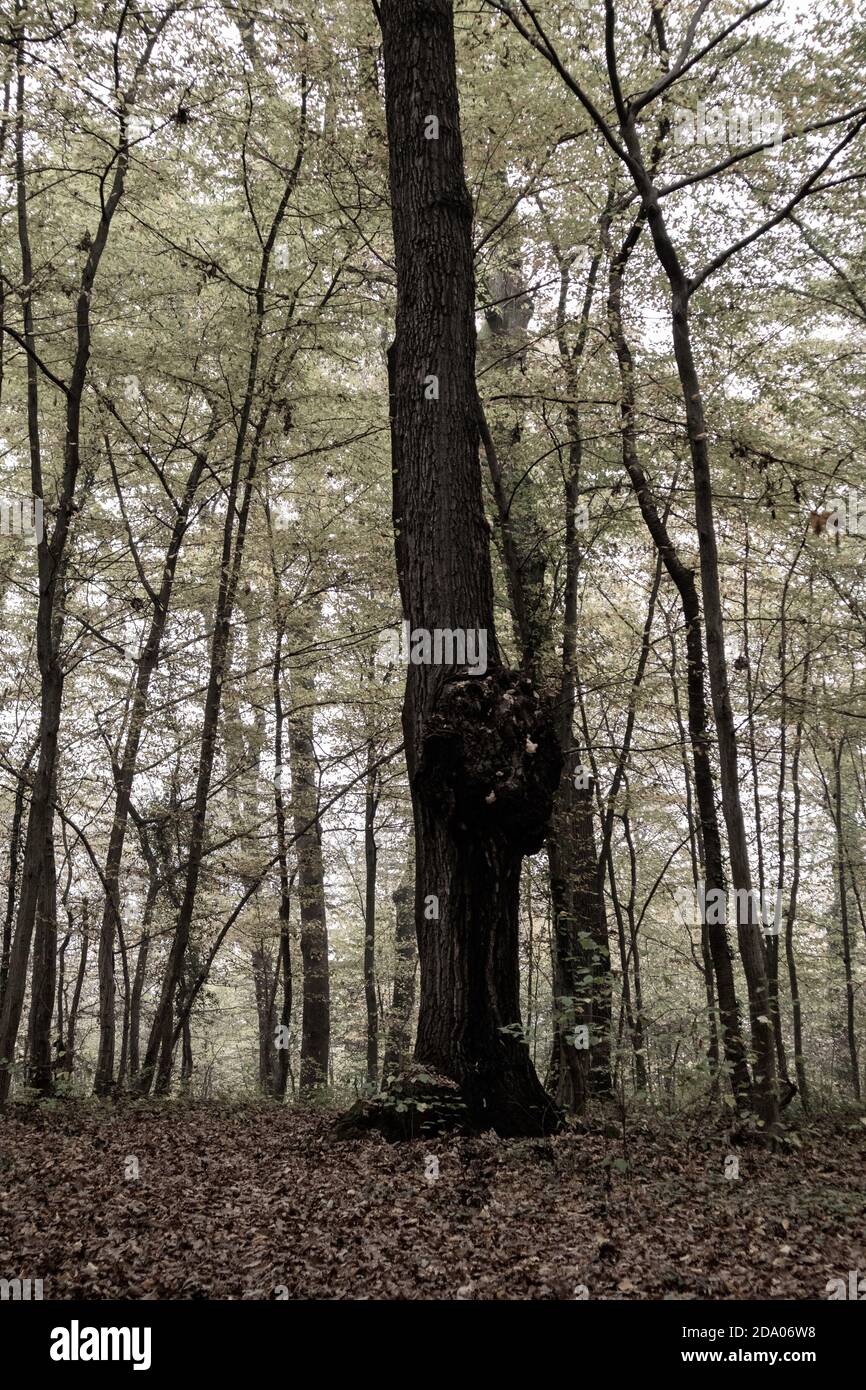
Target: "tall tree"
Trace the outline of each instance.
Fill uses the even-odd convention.
[[[23,18],[16,28],[15,48],[17,63],[16,166],[19,240],[22,264],[24,330],[22,339],[27,357],[27,395],[32,493],[42,503],[49,493],[43,467],[38,418],[38,365],[64,399],[65,433],[53,529],[47,528],[38,540],[39,601],[35,628],[40,672],[39,754],[33,783],[24,852],[21,893],[0,1022],[0,1102],[7,1097],[24,997],[34,923],[39,931],[35,966],[41,1055],[39,1085],[50,1090],[51,1077],[44,1060],[50,1041],[56,935],[56,885],[51,864],[59,737],[65,676],[63,648],[64,625],[64,579],[82,461],[82,411],[92,347],[92,303],[94,286],[125,187],[130,158],[130,116],[155,47],[177,7],[171,6],[148,27],[141,51],[133,57],[131,79],[123,86],[120,77],[121,51],[125,59],[125,9],[117,22],[115,57],[116,142],[100,179],[99,215],[94,232],[81,238],[84,262],[77,285],[72,359],[67,381],[62,380],[42,364],[37,348],[32,302],[33,270],[27,200],[27,174],[25,158],[25,69],[26,41]],[[39,979],[43,971],[50,971],[50,979]]]
[[[522,858],[542,846],[563,758],[549,712],[530,679],[504,668],[495,638],[489,532],[482,505],[475,367],[475,294],[472,237],[472,207],[464,177],[451,0],[384,0],[377,6],[383,39],[392,216],[397,272],[397,329],[389,357],[397,570],[404,612],[423,658],[437,630],[486,644],[486,669],[459,661],[457,644],[441,648],[442,662],[414,661],[409,666],[403,717],[416,835],[416,912],[421,978],[416,1060],[458,1083],[471,1123],[506,1134],[543,1133],[558,1125],[558,1112],[535,1075],[519,1016],[518,899]]]
[[[567,445],[563,452],[563,506],[565,526],[565,561],[561,655],[555,653],[555,616],[544,581],[555,564],[542,520],[538,486],[533,480],[533,471],[519,450],[525,401],[521,383],[510,381],[525,349],[533,302],[527,287],[516,228],[511,228],[506,238],[507,268],[489,278],[492,304],[485,313],[491,344],[505,365],[504,379],[516,393],[511,432],[494,432],[482,415],[481,428],[498,521],[497,533],[522,668],[555,700],[556,726],[565,764],[555,796],[547,847],[553,927],[554,1040],[549,1081],[560,1105],[575,1111],[583,1110],[591,1090],[603,1093],[610,1089],[610,959],[603,889],[592,812],[593,793],[590,777],[584,776],[575,728],[579,676],[577,656],[580,543],[578,519],[583,452],[580,413],[577,404],[579,367],[587,341],[600,257],[591,260],[575,341],[569,342],[565,308],[570,290],[571,265],[554,246],[561,281],[556,320],[556,337],[569,403],[565,413]]]

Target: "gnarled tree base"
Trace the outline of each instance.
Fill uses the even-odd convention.
[[[488,1087],[481,1095],[473,1095],[471,1086],[463,1089],[446,1077],[416,1065],[391,1078],[384,1089],[371,1097],[359,1099],[335,1124],[335,1132],[338,1138],[355,1139],[376,1131],[392,1142],[420,1139],[450,1133],[473,1134],[493,1130],[503,1137],[535,1137],[556,1133],[563,1125],[561,1113],[540,1086],[531,1106],[504,1092],[501,1097]]]

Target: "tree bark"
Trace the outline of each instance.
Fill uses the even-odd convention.
[[[745,662],[747,717],[746,722],[748,751],[752,777],[755,842],[759,897],[762,907],[762,922],[765,913],[767,881],[763,843],[763,818],[761,808],[755,722],[755,684],[760,675],[762,646],[753,659],[749,617],[749,569],[751,552],[748,521],[746,525],[743,564],[743,658]],[[779,1001],[779,936],[775,926],[775,906],[773,912],[773,930],[767,934],[766,947],[768,994],[776,1053],[777,1070],[787,1092],[790,1088]],[[784,780],[785,743],[784,708],[780,724],[780,761]],[[782,640],[784,644],[787,581],[782,592],[780,626]],[[779,831],[781,852],[783,857],[783,831],[780,823]],[[783,806],[777,801],[780,817]]]
[[[144,932],[139,944],[133,981],[130,1012],[129,1037],[129,1053],[128,1072],[130,1082],[135,1082],[140,1070],[141,1009],[150,941],[148,933]],[[121,1082],[123,1079],[123,1069],[121,1069]]]
[[[257,459],[257,437],[247,469],[242,502],[238,507],[245,428],[241,428],[238,435],[224,530],[220,577],[211,644],[209,677],[203,713],[191,831],[184,890],[168,960],[144,1061],[138,1077],[138,1089],[146,1094],[152,1083],[158,1092],[166,1092],[170,1083],[173,1049],[173,1014],[189,943],[204,845],[207,811],[224,680],[227,667],[232,614],[242,561],[248,516]]]
[[[696,894],[699,884],[705,882],[705,856],[701,826],[695,819],[691,772],[687,752],[688,740],[682,715],[678,674],[676,638],[668,621],[668,638],[671,655],[670,677],[674,711],[679,738],[686,799],[686,813],[689,831],[689,845],[693,887]],[[701,923],[701,952],[706,994],[709,1037],[707,1055],[715,1088],[718,1077],[720,1056],[713,962],[706,914]]]
[[[518,899],[522,857],[543,845],[562,758],[550,716],[532,681],[504,669],[496,643],[488,529],[484,517],[479,464],[479,427],[475,377],[475,302],[470,200],[464,179],[451,0],[381,0],[379,11],[383,40],[391,197],[397,272],[396,339],[389,354],[396,559],[404,613],[412,632],[461,631],[487,643],[486,671],[458,663],[454,646],[438,665],[422,660],[409,666],[403,720],[416,833],[416,907],[421,984],[416,1060],[458,1083],[470,1123],[506,1134],[545,1133],[559,1124],[559,1114],[534,1073],[519,1014]]]

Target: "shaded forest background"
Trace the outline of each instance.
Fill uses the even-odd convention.
[[[381,36],[373,9],[359,3],[2,6],[0,588],[5,638],[0,700],[2,1095],[181,1090],[204,1099],[253,1094],[345,1102],[374,1089],[411,1054],[418,997],[412,820],[401,727],[404,673],[391,641],[403,622],[394,562],[387,356],[394,333],[395,290]],[[863,15],[854,3],[732,5],[625,0],[617,9],[618,70],[627,93],[659,89],[640,133],[690,285],[691,340],[703,391],[731,728],[751,879],[778,934],[747,919],[725,947],[694,900],[715,869],[695,763],[696,688],[689,689],[688,602],[707,602],[689,445],[696,438],[671,342],[671,292],[626,165],[556,67],[575,74],[612,130],[618,106],[603,6],[466,4],[455,11],[460,112],[473,220],[485,510],[492,544],[498,639],[510,666],[528,671],[556,708],[565,761],[548,848],[524,860],[520,889],[520,1021],[537,1073],[565,1108],[583,1110],[594,1092],[667,1109],[733,1100],[718,970],[725,952],[750,1063],[769,1046],[785,1101],[814,1107],[861,1101],[866,968],[866,557]],[[723,863],[731,859],[724,766],[707,682],[705,758]],[[419,929],[437,922],[436,884],[419,895]],[[758,967],[764,971],[766,1012],[754,1008]]]

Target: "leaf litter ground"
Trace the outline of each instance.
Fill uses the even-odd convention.
[[[167,1103],[9,1105],[0,1116],[0,1278],[42,1278],[45,1299],[575,1299],[826,1299],[828,1282],[866,1269],[865,1128],[855,1117],[828,1119],[806,1128],[779,1152],[733,1146],[724,1127],[710,1133],[704,1120],[630,1120],[626,1128],[602,1119],[548,1141],[501,1140],[491,1135],[390,1144],[376,1135],[352,1142],[334,1137],[333,1113],[257,1104]]]

